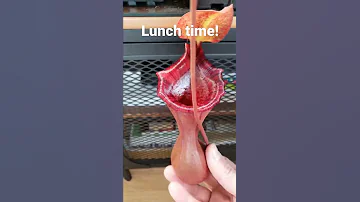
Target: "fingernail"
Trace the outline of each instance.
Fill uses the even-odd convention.
[[[215,161],[218,161],[222,156],[220,152],[218,150],[216,146],[217,145],[213,145],[214,148],[211,153],[212,157]]]

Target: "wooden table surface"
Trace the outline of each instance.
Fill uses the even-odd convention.
[[[169,182],[165,178],[163,174],[164,168],[152,168],[148,169],[134,169],[130,170],[132,177],[132,181],[127,181],[123,180],[124,190],[123,189],[124,197],[124,202],[172,202],[173,200],[170,195],[168,191],[168,186]]]

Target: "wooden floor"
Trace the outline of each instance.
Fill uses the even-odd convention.
[[[149,169],[138,169],[130,170],[132,176],[132,180],[128,182],[128,181],[123,180],[124,184],[124,202],[174,202],[168,192],[168,186],[169,182],[165,178],[163,174],[164,168],[151,168]]]

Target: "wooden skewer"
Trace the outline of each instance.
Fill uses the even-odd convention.
[[[196,36],[192,36],[194,35],[190,36],[190,62],[191,88],[192,100],[192,104],[193,106],[195,119],[197,119],[198,118],[197,113],[197,109],[196,82],[196,69],[195,71],[196,65]],[[191,25],[196,26],[196,14],[197,0],[190,0],[190,15]]]

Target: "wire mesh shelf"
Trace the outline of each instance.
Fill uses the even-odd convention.
[[[176,60],[166,59],[159,59],[157,60],[124,60],[123,88],[124,126],[124,152],[126,157],[133,160],[166,159],[170,158],[172,148],[177,138],[178,134],[175,121],[165,104],[157,95],[157,80],[156,72],[163,70],[171,65]],[[222,98],[220,102],[211,112],[205,120],[203,124],[210,142],[215,143],[220,146],[225,145],[235,145],[236,143],[236,81],[236,61],[234,57],[214,59],[208,59],[212,64],[218,68],[224,69],[223,78],[227,84],[225,87],[226,93]]]

